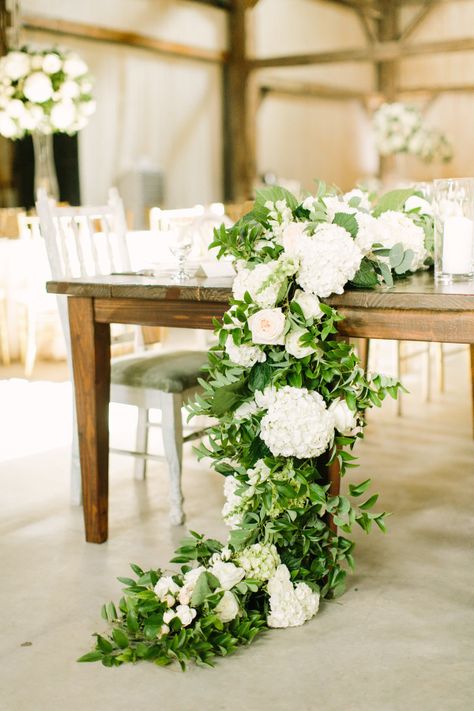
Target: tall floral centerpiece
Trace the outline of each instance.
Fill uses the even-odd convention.
[[[0,59],[0,134],[9,139],[16,140],[32,134],[35,159],[35,191],[41,187],[58,200],[59,193],[53,158],[52,134],[59,132],[73,135],[84,127],[95,110],[96,104],[91,94],[92,82],[86,63],[75,53],[54,48],[38,49],[24,47],[18,50],[12,50]]]
[[[439,130],[427,124],[417,106],[401,102],[383,103],[374,113],[372,122],[377,150],[381,156],[387,156],[402,153],[414,155],[426,163],[437,162],[449,162],[453,156],[452,147],[447,137]]]
[[[354,566],[353,527],[385,529],[384,512],[374,510],[379,495],[369,492],[371,481],[366,478],[339,492],[336,478],[327,475],[339,468],[341,475],[356,465],[355,446],[364,433],[366,410],[381,403],[387,394],[396,398],[399,384],[391,378],[364,372],[351,344],[336,337],[341,315],[323,300],[351,285],[368,288],[394,284],[393,279],[426,266],[428,254],[425,244],[433,229],[426,203],[410,190],[398,190],[381,198],[374,207],[360,189],[341,196],[321,183],[317,194],[300,201],[281,187],[259,190],[253,209],[233,227],[216,229],[213,247],[234,258],[237,271],[229,308],[215,328],[219,343],[209,353],[207,372],[191,412],[216,418],[206,441],[197,448],[198,456],[210,460],[225,480],[223,517],[231,532],[223,543],[196,533],[185,539],[171,562],[180,568],[144,570],[133,564],[134,577],[119,577],[125,592],[117,607],[110,601],[101,612],[112,628],[110,634],[97,634],[95,648],[78,661],[100,661],[108,667],[145,659],[161,666],[177,661],[183,668],[190,659],[205,666],[251,642],[262,629],[298,626],[316,615],[321,600],[343,593],[347,570]]]

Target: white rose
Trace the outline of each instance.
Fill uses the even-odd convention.
[[[47,53],[43,58],[42,63],[42,67],[43,71],[47,74],[54,74],[60,71],[62,66],[62,61],[58,54],[54,53]]]
[[[284,343],[284,337],[283,333],[285,326],[285,317],[281,308],[274,308],[272,309],[263,309],[250,316],[248,320],[248,324],[251,331],[253,342],[257,344],[280,345]]]
[[[302,336],[308,333],[307,329],[295,328],[286,335],[285,342],[285,348],[288,353],[298,359],[303,358],[315,352],[315,349],[310,345],[305,346],[301,344],[300,340]]]
[[[304,317],[306,320],[315,319],[320,319],[323,315],[320,305],[319,299],[314,295],[303,291],[297,288],[292,301],[299,305],[303,312]]]
[[[88,69],[86,64],[79,56],[75,55],[71,55],[65,59],[63,67],[64,72],[71,77],[74,78],[81,76],[87,73]]]
[[[2,59],[2,69],[4,74],[10,79],[14,81],[26,75],[30,70],[30,59],[27,53],[18,51],[11,51]]]
[[[4,112],[0,112],[0,134],[7,138],[12,138],[18,136],[19,132],[17,125],[13,120],[8,114]]]
[[[179,591],[179,587],[173,580],[171,576],[162,576],[158,581],[154,587],[154,591],[160,601],[165,602],[170,607],[174,604],[176,595]]]
[[[226,590],[214,611],[220,620],[224,623],[232,621],[237,615],[239,611],[239,605],[237,600],[233,593],[228,590]]]
[[[71,129],[73,123],[76,117],[76,110],[73,102],[69,100],[64,100],[59,102],[52,108],[50,117],[52,125],[59,130],[64,130]]]
[[[9,101],[6,107],[6,111],[10,117],[15,118],[20,118],[24,114],[25,110],[25,106],[22,100],[14,99]]]
[[[53,87],[50,78],[42,72],[37,71],[26,78],[23,89],[23,92],[26,98],[35,103],[43,103],[47,101],[52,97],[53,91]]]
[[[433,215],[433,210],[431,204],[426,200],[415,195],[411,195],[406,201],[404,207],[405,211],[413,210],[419,208],[420,213],[429,215]]]
[[[192,597],[197,581],[202,573],[206,570],[202,565],[187,572],[184,576],[184,580],[183,587],[180,589],[178,597],[180,603],[184,605],[189,603]]]
[[[240,582],[245,577],[245,571],[239,567],[230,562],[217,561],[211,568],[210,571],[219,581],[221,588],[225,590],[229,590]]]
[[[180,620],[183,627],[189,626],[197,614],[196,610],[188,605],[179,604],[176,609],[176,615]]]
[[[357,419],[356,414],[349,407],[346,401],[338,398],[330,405],[329,410],[333,415],[335,427],[342,435],[351,435],[357,424]]]
[[[66,80],[62,85],[59,90],[61,97],[68,99],[74,99],[78,97],[80,93],[80,90],[77,82],[70,80]]]

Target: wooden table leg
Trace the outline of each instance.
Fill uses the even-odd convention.
[[[94,303],[92,298],[70,297],[68,301],[70,330],[80,455],[86,542],[102,543],[108,539],[108,462],[109,449],[108,410],[110,391],[110,325],[94,322]]]

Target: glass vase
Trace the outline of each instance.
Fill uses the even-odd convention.
[[[44,189],[49,197],[57,201],[59,200],[59,190],[54,160],[53,141],[53,134],[46,134],[38,132],[33,132],[32,135],[34,154],[34,190],[35,198],[37,197],[39,189]]]

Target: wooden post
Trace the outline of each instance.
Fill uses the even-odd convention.
[[[377,90],[384,96],[384,100],[388,102],[392,102],[396,100],[397,95],[398,77],[398,60],[394,60],[377,62],[375,67],[376,71]],[[379,42],[392,41],[397,39],[399,22],[398,13],[399,12],[398,5],[390,0],[379,0],[380,10],[380,16],[377,23],[377,31]],[[380,156],[379,169],[379,177],[382,182],[394,171],[395,163],[394,156]]]
[[[255,171],[255,110],[250,112],[250,106],[254,104],[249,95],[249,69],[246,57],[246,0],[232,0],[231,9],[228,14],[229,60],[223,71],[223,116],[224,200],[234,202],[242,202],[252,197],[252,184]]]

